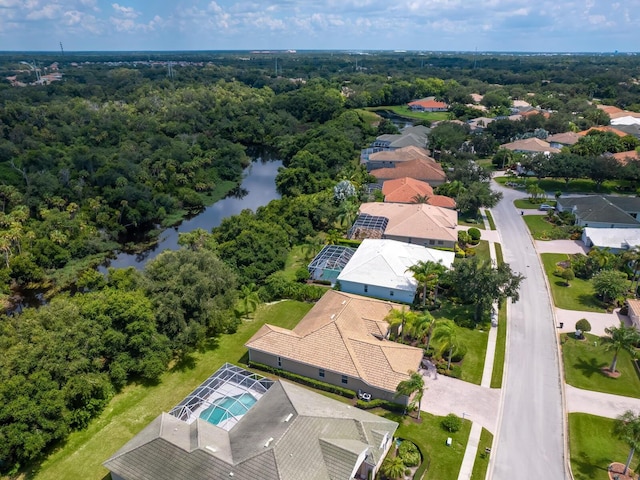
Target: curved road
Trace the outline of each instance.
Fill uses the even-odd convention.
[[[494,182],[492,187],[504,193],[504,199],[491,211],[501,236],[505,262],[509,263],[513,271],[522,273],[526,278],[522,283],[519,302],[508,305],[509,317],[508,341],[502,402],[489,478],[496,480],[531,480],[548,479],[559,480],[567,478],[564,455],[564,419],[562,389],[554,320],[550,298],[541,266],[531,238],[518,210],[513,205],[513,200],[522,197],[523,193],[500,187]]]

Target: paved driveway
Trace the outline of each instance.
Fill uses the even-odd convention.
[[[428,374],[423,371],[426,389],[422,403],[422,411],[441,416],[453,413],[461,417],[467,418],[474,422],[477,422],[495,435],[500,398],[500,390],[487,388],[435,373]]]
[[[582,253],[586,254],[589,250],[581,240],[555,240],[547,241],[535,240],[535,247],[538,253],[560,253],[573,254]]]
[[[621,321],[627,326],[631,326],[631,320],[627,316],[619,314],[619,308],[612,313],[601,313],[581,311],[567,310],[555,308],[556,320],[564,324],[562,329],[558,329],[559,333],[575,332],[575,325],[577,321],[583,318],[587,319],[591,325],[592,329],[589,333],[600,336],[605,335],[605,328],[613,326],[619,326]]]
[[[640,399],[597,392],[580,389],[566,384],[565,391],[567,408],[568,412],[581,412],[613,419],[625,411],[630,409],[636,412],[640,411]]]

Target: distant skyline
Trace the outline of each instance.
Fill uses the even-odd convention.
[[[244,1],[222,0],[121,0],[117,2],[98,0],[0,0],[0,50],[27,51],[57,51],[61,41],[66,51],[171,50],[373,50],[567,52],[640,52],[640,0],[614,1],[586,0],[582,1],[564,0],[486,0],[482,1],[456,0],[284,0]]]

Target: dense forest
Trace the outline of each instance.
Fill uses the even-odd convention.
[[[340,236],[366,196],[364,186],[371,180],[358,162],[359,151],[380,134],[398,131],[392,123],[375,116],[366,108],[402,105],[416,98],[433,96],[451,103],[449,120],[504,114],[513,100],[526,98],[533,104],[554,111],[550,116],[534,115],[518,122],[498,120],[476,135],[465,124],[445,122],[431,129],[430,149],[446,169],[449,182],[437,190],[456,199],[461,211],[474,212],[500,200],[488,187],[489,172],[468,160],[493,157],[499,144],[541,132],[556,133],[608,124],[608,115],[595,107],[593,100],[640,112],[640,56],[603,56],[371,53],[364,55],[318,52],[260,54],[233,52],[175,52],[167,53],[64,54],[0,54],[0,230],[0,297],[5,301],[15,292],[36,289],[46,292],[47,305],[0,316],[0,471],[12,472],[39,458],[73,429],[83,428],[127,382],[155,383],[165,370],[179,364],[211,337],[235,329],[239,321],[237,303],[255,294],[265,301],[281,298],[316,299],[325,291],[319,286],[293,281],[282,273],[289,250],[296,245],[321,245]],[[197,230],[181,237],[181,250],[161,254],[141,271],[110,269],[105,276],[95,269],[117,249],[133,249],[153,241],[160,229],[199,211],[237,186],[254,149],[268,149],[284,161],[275,183],[282,198],[256,210],[228,218],[212,231]],[[637,161],[619,168],[600,154],[637,148],[637,138],[595,134],[577,144],[551,165],[546,157],[534,157],[527,166],[542,176],[600,179],[625,177],[632,186],[640,180]],[[46,85],[31,85],[36,76],[21,61],[44,67],[56,63],[64,78]],[[486,114],[472,107],[471,93],[482,93]],[[339,184],[352,186],[354,194],[342,195]],[[8,77],[28,85],[14,87]],[[167,62],[172,62],[172,76],[168,76]]]

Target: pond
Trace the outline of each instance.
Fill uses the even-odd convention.
[[[106,267],[121,268],[134,267],[139,270],[150,260],[156,257],[165,250],[175,250],[179,249],[178,238],[180,233],[186,233],[199,228],[209,231],[220,224],[224,218],[238,214],[246,208],[255,211],[258,207],[266,205],[272,200],[280,198],[275,186],[275,178],[278,172],[278,168],[282,166],[282,160],[264,160],[260,156],[250,164],[245,171],[241,185],[225,198],[205,208],[202,212],[172,228],[164,230],[160,235],[157,243],[152,247],[140,253],[131,253],[121,252],[104,266],[99,269],[106,273]]]

